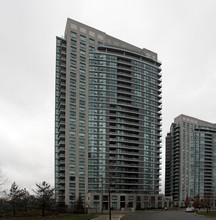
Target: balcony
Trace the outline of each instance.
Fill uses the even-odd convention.
[[[65,115],[65,108],[61,107],[59,110],[59,113],[62,114],[64,113]]]
[[[63,173],[65,172],[65,168],[64,167],[60,167],[58,170],[58,172]]]
[[[59,153],[64,153],[65,152],[65,148],[64,147],[60,147],[58,150]]]
[[[65,166],[65,161],[63,160],[59,160],[58,162],[58,166]]]
[[[58,156],[58,159],[64,159],[65,158],[65,154],[60,153]]]
[[[59,183],[57,184],[61,185],[65,185],[65,180],[63,179],[59,179]],[[66,177],[65,176],[64,174],[63,173],[61,177]],[[61,174],[60,173],[60,175],[61,175]],[[63,176],[63,175],[64,175],[64,176]]]

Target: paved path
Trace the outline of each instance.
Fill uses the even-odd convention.
[[[187,213],[183,210],[173,210],[169,211],[154,211],[138,212],[132,213],[123,217],[121,220],[144,220],[142,219],[151,220],[209,220],[209,218],[204,216],[200,216],[194,213]]]
[[[93,219],[96,220],[109,220],[109,215],[101,215],[95,218]],[[111,216],[111,220],[119,220],[125,215],[118,215],[116,214]]]
[[[127,212],[119,211],[115,211],[111,213],[111,220],[119,220],[124,216],[127,214],[131,214],[135,212]],[[109,220],[109,215],[107,214],[105,215],[100,215],[97,217],[93,219],[95,220]]]
[[[138,211],[112,211],[111,218],[111,220],[141,220],[145,219],[150,220],[148,219],[155,220],[159,220],[157,219],[164,220],[205,220],[210,218],[204,216],[200,216],[194,213],[185,213],[185,210],[183,209],[181,210],[170,210],[166,211],[162,210],[158,210]],[[108,213],[105,215],[101,215],[95,218],[94,220],[109,220],[109,216]]]

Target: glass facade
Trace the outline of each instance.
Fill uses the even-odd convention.
[[[175,123],[172,124],[170,131],[167,135],[166,140],[166,170],[165,193],[166,196],[173,196],[174,201],[180,206],[182,207],[187,196],[192,200],[198,195],[202,198],[210,197],[213,198],[216,196],[215,179],[215,169],[216,164],[215,160],[216,148],[215,142],[216,130],[215,124],[208,123],[185,115],[181,115],[175,118]]]
[[[101,176],[105,178],[107,162],[112,166],[111,172],[115,181],[115,190],[121,193],[144,192],[144,191],[159,192],[160,134],[160,100],[158,89],[160,86],[160,77],[158,69],[136,59],[131,53],[128,57],[122,55],[123,50],[117,50],[112,47],[100,46],[98,53],[90,53],[89,66],[89,162],[93,165],[89,165],[89,182],[95,183],[90,185],[91,192],[97,191],[100,186]],[[140,156],[140,152],[143,152],[144,145],[146,150],[144,155]],[[94,178],[98,178],[97,183]],[[140,179],[141,174],[144,178]],[[130,179],[133,175],[133,180]]]

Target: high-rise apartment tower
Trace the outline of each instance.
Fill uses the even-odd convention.
[[[135,196],[150,193],[159,194],[160,171],[161,139],[161,64],[157,58],[157,54],[146,49],[141,49],[132,45],[110,36],[105,33],[68,18],[64,37],[57,37],[56,46],[56,92],[55,115],[55,184],[57,201],[63,201],[68,205],[72,205],[80,194],[86,204],[92,207],[101,207],[103,194],[103,207],[107,208],[107,193],[110,189],[112,193],[112,207],[117,209],[136,205],[134,201],[140,201]],[[137,206],[143,206],[139,202]]]
[[[180,115],[174,119],[174,122],[171,126],[170,131],[167,135],[166,140],[166,165],[165,188],[165,196],[172,196],[176,206],[184,206],[184,202],[187,196],[192,201],[198,194],[201,199],[210,198],[216,198],[216,128],[216,124],[211,123],[184,115]]]

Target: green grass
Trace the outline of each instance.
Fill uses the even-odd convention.
[[[198,215],[202,215],[210,217],[216,217],[216,211],[211,211],[207,213],[206,211],[201,211],[203,212],[198,212]]]
[[[41,220],[45,219],[54,220],[89,220],[94,218],[98,216],[98,214],[73,214],[69,215],[61,216],[49,217],[51,216],[47,217],[18,217],[4,218],[0,218],[1,220],[5,219],[12,220]]]

